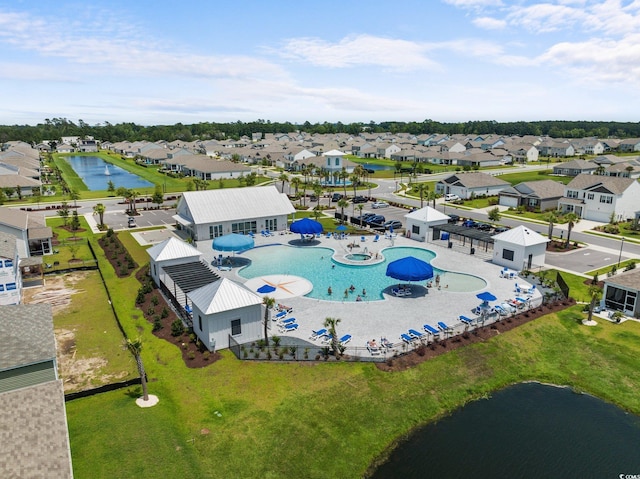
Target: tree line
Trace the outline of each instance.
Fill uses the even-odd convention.
[[[76,122],[63,118],[52,118],[36,125],[0,125],[0,142],[19,140],[35,145],[44,141],[55,141],[64,136],[91,136],[101,141],[172,141],[176,140],[187,141],[217,139],[237,139],[257,133],[287,133],[298,131],[314,134],[327,134],[344,133],[354,135],[362,133],[402,133],[419,134],[516,135],[549,136],[555,138],[574,138],[595,137],[603,139],[611,137],[622,138],[640,138],[640,122],[588,121],[566,121],[562,120],[502,122],[492,121],[474,121],[447,123],[428,119],[421,122],[408,122],[392,121],[363,123],[359,122],[347,123],[337,122],[309,123],[273,122],[261,119],[250,122],[232,122],[228,123],[204,122],[188,125],[181,124],[145,126],[130,122],[114,124],[107,122],[91,125],[80,119]]]

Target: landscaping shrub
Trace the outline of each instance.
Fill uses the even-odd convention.
[[[182,335],[184,331],[184,327],[182,321],[178,318],[171,323],[171,332],[172,336],[177,336],[175,337]]]

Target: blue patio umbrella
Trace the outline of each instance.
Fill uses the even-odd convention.
[[[273,286],[268,284],[265,284],[256,290],[259,293],[270,293],[276,290],[276,287]]]
[[[489,292],[483,292],[476,295],[477,298],[485,302],[494,301],[497,299],[494,295]]]
[[[336,229],[338,231],[346,231],[348,228],[344,225],[343,224],[339,225]]]
[[[433,277],[434,275],[433,267],[428,263],[412,256],[408,256],[389,263],[385,275],[402,281],[422,281]]]
[[[233,251],[231,252],[247,250],[254,247],[254,239],[249,236],[235,233],[224,235],[213,239],[212,248],[219,251]]]
[[[322,233],[323,227],[321,223],[317,221],[313,220],[309,218],[304,218],[294,222],[290,226],[290,231],[301,234],[313,234]]]

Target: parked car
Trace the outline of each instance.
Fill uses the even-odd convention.
[[[359,195],[358,196],[354,196],[352,200],[352,203],[357,204],[361,203],[365,203],[369,200],[363,196]]]
[[[375,215],[366,220],[366,223],[371,226],[382,226],[385,222],[386,220],[384,216],[380,215]]]
[[[332,202],[336,202],[343,198],[343,195],[339,193],[333,193],[331,200]]]
[[[379,202],[375,202],[372,204],[372,208],[376,209],[380,208],[384,208],[389,206],[389,204],[383,201],[377,201]]]
[[[401,221],[397,220],[390,220],[386,222],[385,222],[383,226],[387,229],[393,228],[394,230],[401,229],[402,225]]]
[[[136,218],[130,217],[128,219],[128,227],[131,228],[136,227],[137,225],[135,219]]]
[[[447,201],[456,201],[460,200],[460,197],[458,195],[454,194],[447,194],[444,196],[444,200]]]
[[[494,230],[495,233],[501,233],[509,230],[511,228],[505,227],[496,227]]]
[[[476,223],[475,228],[482,231],[489,231],[493,228],[492,227],[490,224],[484,223]]]
[[[457,223],[460,219],[459,215],[453,214],[452,214],[448,217],[451,218],[447,221],[450,223]]]
[[[476,222],[470,219],[468,219],[461,224],[466,227],[474,228],[477,224]]]

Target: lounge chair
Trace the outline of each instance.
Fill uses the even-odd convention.
[[[292,317],[288,318],[285,318],[280,320],[280,324],[285,326],[289,324],[292,324],[296,322],[296,318]]]
[[[293,308],[285,305],[283,304],[278,303],[276,307],[277,310],[280,311],[286,311],[287,313],[291,313],[293,310]]]
[[[473,322],[473,320],[462,315],[460,316],[459,317],[460,321],[464,323],[466,327],[467,326],[471,326]]]
[[[441,321],[437,323],[437,324],[440,330],[446,333],[450,331],[451,328],[443,322]]]
[[[374,242],[378,242],[380,238],[381,237],[377,234],[376,234],[373,240]]]
[[[273,316],[272,320],[275,320],[273,321],[284,319],[288,313],[288,311],[284,310],[280,310]]]
[[[406,333],[402,333],[400,336],[403,342],[410,344],[412,343],[413,339],[410,335]]]
[[[286,333],[292,331],[297,330],[299,326],[297,323],[291,323],[289,324],[281,325],[279,329],[281,333]]]
[[[255,236],[255,234],[251,231],[250,230],[247,234],[251,237],[254,238]]]
[[[391,349],[393,347],[393,343],[386,338],[381,338],[380,340],[381,346],[387,349]]]
[[[415,339],[417,339],[419,340],[423,338],[424,334],[419,332],[414,329],[409,329],[408,331],[409,335]]]
[[[310,338],[310,339],[314,341],[328,334],[328,333],[327,329],[323,329],[325,328],[317,330],[312,330],[312,334]]]
[[[326,235],[326,239],[330,239],[332,238],[332,234],[331,232],[327,232]]]
[[[439,336],[440,332],[435,328],[432,326],[428,324],[424,324],[426,325],[423,325],[423,328],[428,334],[432,334],[435,338],[435,336]]]
[[[344,345],[348,343],[352,338],[353,337],[349,334],[345,334],[339,339],[339,343],[340,345]]]
[[[333,338],[332,334],[328,333],[326,333],[321,338],[321,342],[324,344],[330,344]]]
[[[380,354],[380,350],[378,345],[373,341],[368,341],[366,345],[367,349],[372,356],[374,355],[378,355]]]
[[[496,305],[495,304],[494,309],[500,316],[507,316],[508,314],[507,310],[500,305]]]
[[[516,306],[512,304],[507,301],[504,302],[499,305],[508,313],[515,313],[516,311]]]
[[[366,238],[365,236],[361,236],[361,242],[366,242]]]

